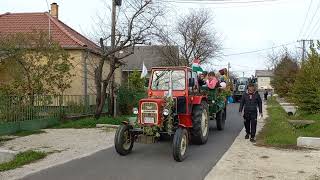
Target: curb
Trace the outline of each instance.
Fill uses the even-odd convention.
[[[3,163],[9,162],[9,161],[13,160],[17,153],[18,155],[18,152],[14,151],[7,150],[3,149],[0,149],[0,164]]]
[[[109,128],[116,129],[120,126],[119,125],[105,124],[96,124],[97,129],[98,128],[103,128],[104,127]]]
[[[312,137],[298,137],[297,140],[297,146],[300,147],[311,148],[316,149],[320,149],[320,138]]]

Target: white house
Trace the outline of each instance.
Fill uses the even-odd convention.
[[[261,90],[268,89],[273,90],[273,87],[271,85],[271,81],[274,75],[272,70],[256,70],[255,75],[257,79],[258,89]]]

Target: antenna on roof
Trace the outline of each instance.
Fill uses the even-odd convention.
[[[50,10],[48,0],[46,0],[47,7],[49,16],[48,19],[48,29],[49,43],[50,45],[51,33],[51,26],[50,13],[51,15]]]

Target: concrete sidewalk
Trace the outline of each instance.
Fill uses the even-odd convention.
[[[101,150],[106,149],[112,146],[115,132],[114,130],[109,130],[92,128],[90,129],[44,129],[45,133],[37,134],[32,135],[23,137],[18,137],[12,140],[8,141],[3,144],[1,148],[12,150],[19,152],[30,150],[49,152],[50,154],[45,158],[30,164],[25,165],[19,168],[7,171],[0,172],[0,180],[5,180],[18,179],[35,172],[65,163],[75,159],[77,159],[88,156],[92,154]]]
[[[245,133],[244,129],[243,129],[230,148],[208,174],[204,180],[241,180],[268,179],[291,180],[320,180],[320,151],[312,150],[286,150],[271,148],[259,147],[254,145],[249,141],[244,139]],[[258,123],[257,131],[259,132],[265,124],[262,118]],[[267,115],[266,108],[264,106],[264,115]]]

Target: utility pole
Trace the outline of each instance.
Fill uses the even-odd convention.
[[[230,75],[230,73],[229,72],[231,67],[230,62],[228,62],[227,73],[228,79]]]
[[[301,39],[303,40],[298,40],[298,42],[302,42],[302,61],[305,61],[306,47],[306,42],[312,43],[314,41],[312,40],[307,40]]]
[[[112,7],[111,24],[111,49],[114,49],[115,47],[115,40],[116,22],[116,8],[117,4],[116,0],[112,0]],[[110,93],[109,101],[110,103],[108,109],[109,109],[109,113],[113,115],[114,117],[116,114],[115,109],[116,107],[114,93],[114,82],[115,78],[114,77],[114,73],[113,73],[110,84],[110,88],[109,95]],[[111,55],[110,66],[110,73],[115,67],[115,54],[113,54]]]

